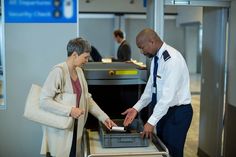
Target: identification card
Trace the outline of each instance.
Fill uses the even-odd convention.
[[[152,93],[156,93],[157,92],[157,88],[156,87],[152,87]]]

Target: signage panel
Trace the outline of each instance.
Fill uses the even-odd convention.
[[[5,0],[4,3],[5,22],[8,23],[76,23],[77,19],[77,0]]]

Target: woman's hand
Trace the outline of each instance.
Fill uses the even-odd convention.
[[[118,126],[109,118],[105,120],[104,124],[110,131],[113,126]]]
[[[70,115],[72,117],[78,119],[80,115],[81,116],[83,113],[84,115],[84,110],[80,109],[81,108],[72,107]]]

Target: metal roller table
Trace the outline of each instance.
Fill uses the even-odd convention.
[[[98,131],[94,131],[86,130],[85,129],[83,138],[84,144],[84,157],[128,157],[132,156],[147,157],[162,157],[164,156],[169,157],[169,153],[168,150],[165,145],[161,142],[159,138],[155,136],[152,141],[152,143],[150,140],[150,143],[148,147],[144,147],[124,148],[103,148],[100,142],[99,137]]]

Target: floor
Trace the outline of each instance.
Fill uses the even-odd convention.
[[[191,125],[189,130],[188,133],[185,145],[184,152],[184,157],[197,157],[198,142],[199,128],[199,121],[200,103],[200,82],[201,76],[198,74],[191,74],[190,79],[191,77],[191,85],[192,101],[193,113],[193,117]]]

